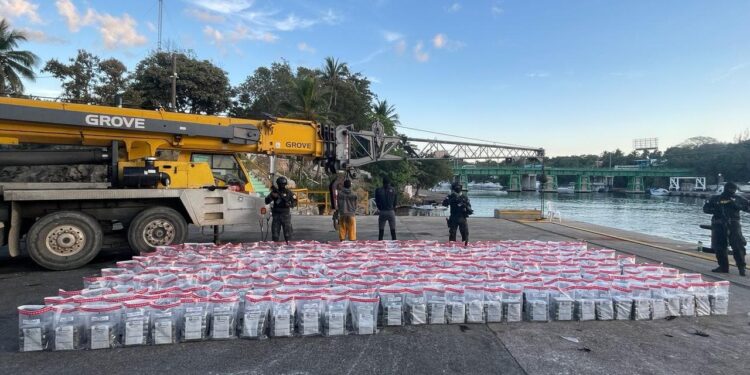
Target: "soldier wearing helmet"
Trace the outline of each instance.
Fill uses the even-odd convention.
[[[456,241],[456,234],[457,228],[460,232],[463,243],[468,243],[469,238],[469,234],[467,218],[473,213],[470,202],[467,196],[462,194],[463,188],[459,182],[454,182],[451,186],[451,194],[446,197],[443,202],[443,206],[450,207],[450,215],[447,221],[449,229],[449,241]]]
[[[297,201],[296,195],[287,188],[288,180],[282,176],[276,179],[276,186],[272,187],[272,191],[265,199],[265,204],[272,204],[271,213],[272,211],[272,239],[275,243],[280,240],[280,233],[283,227],[285,241],[288,242],[292,240],[293,230],[290,209],[296,207]]]

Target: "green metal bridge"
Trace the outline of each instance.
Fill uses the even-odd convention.
[[[646,191],[643,182],[643,177],[694,177],[694,172],[689,169],[664,168],[654,167],[629,167],[606,168],[544,168],[544,173],[547,177],[547,182],[544,187],[544,191],[557,191],[557,176],[576,176],[575,192],[592,192],[592,179],[598,179],[610,187],[613,177],[628,177],[628,182],[626,191],[632,193],[642,193]],[[467,184],[470,176],[510,176],[509,191],[536,190],[536,176],[542,174],[542,168],[538,166],[480,166],[468,164],[470,165],[454,165],[454,175],[458,177],[462,183]]]

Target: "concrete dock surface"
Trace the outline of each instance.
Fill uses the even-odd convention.
[[[541,240],[550,241],[585,240],[592,246],[612,248],[623,254],[637,255],[640,262],[661,262],[685,272],[700,272],[708,280],[731,280],[729,315],[653,321],[610,321],[451,325],[387,328],[373,336],[358,336],[274,339],[258,341],[236,340],[91,351],[18,353],[17,305],[40,304],[45,296],[57,295],[57,289],[81,289],[83,276],[97,274],[100,269],[130,257],[128,249],[105,250],[90,264],[78,270],[54,272],[42,269],[25,257],[9,259],[6,249],[0,249],[0,370],[3,374],[159,373],[204,374],[424,374],[428,373],[503,374],[737,374],[750,372],[750,279],[738,277],[735,267],[730,275],[710,274],[715,265],[711,254],[697,253],[693,244],[577,222],[557,224],[542,222],[523,223],[489,218],[470,218],[471,240]],[[445,217],[398,217],[398,239],[448,239]],[[327,241],[337,240],[330,217],[294,216],[295,239]],[[227,227],[221,240],[233,242],[248,242],[262,239],[255,227]],[[357,217],[358,239],[377,239],[377,217]],[[211,235],[194,230],[189,239],[194,242],[211,242]]]

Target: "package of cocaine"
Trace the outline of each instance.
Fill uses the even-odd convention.
[[[498,287],[488,287],[484,288],[484,294],[484,313],[485,321],[489,323],[498,323],[503,321],[503,304],[502,304],[504,288]]]
[[[290,296],[281,298],[277,297],[272,298],[270,325],[270,337],[290,337],[294,335],[295,305],[294,298]]]
[[[38,305],[24,305],[17,308],[19,319],[19,351],[23,352],[40,351],[49,349],[54,308],[52,306]]]
[[[730,283],[727,281],[721,281],[717,282],[714,282],[711,288],[709,297],[711,312],[712,315],[727,315],[728,311],[729,301],[729,289]]]
[[[123,303],[122,320],[122,325],[123,329],[122,336],[122,340],[123,346],[140,346],[150,344],[150,319],[152,314],[150,306],[150,301],[146,300],[131,300]]]
[[[549,296],[549,292],[546,288],[542,287],[529,286],[524,289],[526,320],[536,322],[545,322],[549,320],[549,304],[550,300]]]
[[[150,306],[151,310],[151,325],[150,329],[152,333],[152,340],[154,345],[160,345],[173,344],[179,342],[179,334],[177,328],[178,323],[181,319],[182,315],[182,308],[180,300],[170,299],[161,299],[152,302]]]
[[[243,307],[242,320],[242,327],[240,331],[240,337],[250,339],[263,339],[268,337],[268,331],[269,319],[272,303],[272,297],[269,295],[260,295],[246,294],[244,297],[245,302]]]
[[[367,335],[377,333],[377,318],[378,314],[379,298],[375,297],[370,298],[366,297],[350,297],[350,313],[352,321],[353,333],[359,335]]]
[[[296,320],[296,334],[302,336],[315,336],[323,334],[322,321],[325,309],[325,300],[320,295],[299,295],[294,297]]]
[[[378,294],[380,298],[381,310],[381,326],[401,326],[405,324],[404,313],[404,297],[405,289],[400,287],[384,287],[379,290]]]
[[[404,295],[405,311],[408,324],[413,325],[420,325],[427,324],[428,318],[428,309],[425,295],[422,289],[414,288],[405,288]]]
[[[348,324],[349,298],[345,295],[330,295],[326,297],[325,313],[324,311],[323,334],[326,336],[337,336],[347,334]]]
[[[515,322],[519,322],[523,320],[522,308],[523,304],[523,289],[516,289],[506,288],[503,292],[502,302],[503,306],[503,313],[504,321],[510,323]]]
[[[445,288],[446,304],[446,308],[447,324],[462,324],[466,322],[466,306],[464,293],[464,289],[450,286]]]
[[[84,325],[84,348],[92,350],[101,349],[110,349],[120,346],[120,332],[121,318],[120,305],[116,304],[102,303],[97,304],[86,304],[79,307],[83,317]],[[180,306],[177,302],[174,306]]]
[[[467,286],[464,291],[464,295],[466,304],[466,323],[486,323],[485,312],[485,291],[483,286]]]
[[[440,285],[431,285],[423,288],[427,304],[428,320],[428,324],[447,324],[446,307],[446,302],[444,288]]]
[[[650,320],[652,316],[651,308],[652,306],[652,299],[647,297],[633,297],[633,320]]]

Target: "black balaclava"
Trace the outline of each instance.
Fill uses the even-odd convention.
[[[461,184],[457,182],[456,182],[451,185],[453,192],[460,193],[463,189]]]
[[[738,189],[738,187],[735,183],[731,182],[727,182],[724,186],[724,190],[722,194],[722,196],[729,197],[731,197],[735,195]]]

